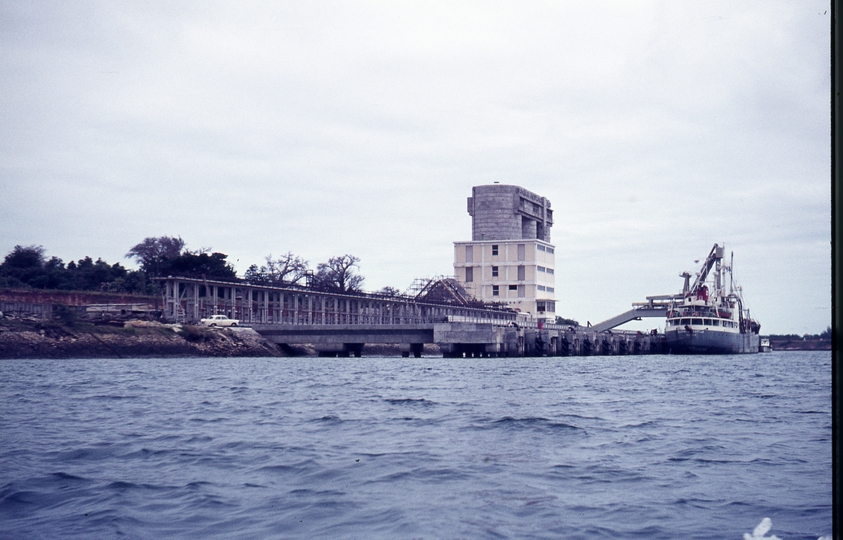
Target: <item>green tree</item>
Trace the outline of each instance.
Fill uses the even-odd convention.
[[[249,267],[244,276],[245,280],[251,283],[271,284],[279,286],[297,284],[301,282],[305,277],[309,268],[308,262],[290,252],[289,252],[273,260],[271,253],[265,258],[266,264],[260,267],[254,264]]]
[[[251,264],[244,274],[244,280],[249,283],[258,284],[264,284],[269,283],[267,273],[266,275],[265,267],[259,267],[255,264]]]
[[[63,290],[102,290],[107,291],[148,294],[152,293],[143,271],[129,271],[118,263],[112,265],[99,258],[95,261],[89,256],[66,264],[59,258],[54,256],[45,261],[44,248],[40,246],[30,246],[26,247],[16,246],[14,250],[7,255],[0,267],[0,285],[9,287]]]
[[[162,236],[160,237],[148,237],[138,244],[132,247],[126,255],[127,258],[132,258],[137,260],[145,272],[152,276],[158,276],[162,275],[163,267],[167,261],[177,258],[182,255],[186,243],[179,237]]]
[[[344,293],[353,292],[360,292],[364,278],[358,273],[359,269],[358,264],[360,260],[358,257],[347,254],[342,256],[333,257],[326,263],[318,263],[317,272],[313,277],[312,287],[319,290]]]
[[[40,246],[24,246],[16,245],[11,252],[6,255],[3,262],[0,266],[0,285],[8,287],[28,287],[45,288],[47,279],[44,270],[44,248]]]
[[[399,296],[403,293],[396,288],[390,286],[386,286],[376,292],[376,293],[384,296],[395,297]]]
[[[556,316],[555,324],[560,325],[564,325],[577,327],[579,326],[579,322],[575,320],[561,317],[562,316]]]
[[[227,279],[233,279],[237,278],[235,269],[226,261],[228,255],[217,252],[209,254],[205,252],[191,252],[187,251],[179,256],[162,261],[160,265],[160,275],[164,276],[169,275],[191,277],[201,277]]]
[[[41,268],[44,264],[44,257],[45,249],[41,246],[24,246],[16,245],[10,253],[5,256],[2,266],[9,268],[27,269],[30,268]]]

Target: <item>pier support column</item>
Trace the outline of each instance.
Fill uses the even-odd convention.
[[[192,322],[198,322],[201,318],[199,314],[199,284],[194,284],[192,288],[193,295],[192,318]]]
[[[348,356],[352,355],[357,358],[359,358],[362,356],[362,352],[364,345],[363,343],[344,343],[343,348],[344,356]]]
[[[420,358],[422,355],[424,343],[413,343],[408,345],[401,345],[401,351],[402,357],[410,357],[411,355],[416,358]]]

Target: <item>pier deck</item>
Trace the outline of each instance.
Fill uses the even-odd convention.
[[[416,301],[410,297],[366,294],[340,294],[295,287],[283,287],[176,277],[162,279],[164,307],[163,317],[170,322],[197,323],[203,318],[216,314],[223,314],[253,328],[272,342],[285,345],[312,344],[323,355],[361,355],[366,343],[400,345],[405,355],[419,356],[425,344],[437,344],[445,357],[530,356],[572,356],[661,353],[663,349],[663,336],[635,332],[564,326],[520,319],[516,313],[507,309],[488,307],[484,308]]]

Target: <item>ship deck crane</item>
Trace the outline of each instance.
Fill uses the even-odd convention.
[[[689,291],[682,291],[692,295],[696,293],[701,289],[705,282],[711,269],[717,264],[719,269],[719,264],[724,255],[724,248],[715,244],[707,257],[700,272]],[[719,271],[716,276],[717,277],[717,281],[715,285],[717,289],[721,288]]]

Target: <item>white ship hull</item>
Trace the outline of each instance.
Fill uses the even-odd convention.
[[[668,349],[671,353],[678,354],[742,354],[759,352],[759,335],[754,333],[741,333],[716,331],[712,329],[700,329],[689,331],[684,328],[674,328],[665,331],[665,336]]]

